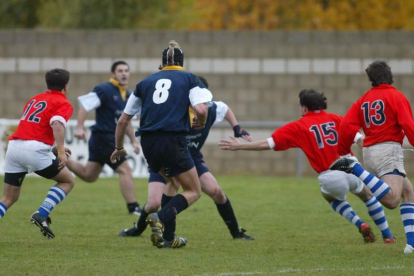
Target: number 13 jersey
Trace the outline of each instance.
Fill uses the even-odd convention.
[[[180,66],[170,66],[162,68],[163,70],[150,75],[138,83],[134,92],[129,99],[124,112],[129,115],[141,114],[140,127],[140,132],[171,132],[188,133],[190,125],[188,109],[190,105],[194,106],[201,103],[206,103],[212,101],[212,94],[194,74],[187,72]]]
[[[50,145],[54,145],[54,139],[53,130],[50,125],[55,121],[60,121],[65,127],[73,112],[73,107],[66,97],[61,91],[48,90],[44,93],[41,93],[29,100],[25,107],[16,132],[9,137],[9,140],[35,140]]]
[[[410,104],[404,94],[403,94],[390,85],[386,84],[381,84],[371,89],[353,104],[347,113],[343,120],[342,125],[339,131],[339,154],[344,155],[348,153],[353,140],[352,133],[359,131],[361,127],[365,133],[364,148],[378,143],[389,142],[397,142],[402,144],[405,134],[410,142],[414,146],[414,123],[413,116]]]
[[[304,152],[314,170],[319,173],[328,170],[330,166],[339,156],[337,152],[338,138],[338,131],[342,118],[341,116],[323,111],[324,110],[318,110],[314,111],[310,111],[298,120],[287,124],[276,130],[269,139],[273,139],[274,145],[273,149],[276,151],[286,150],[290,148],[301,148]]]

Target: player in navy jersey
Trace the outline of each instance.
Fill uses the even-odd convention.
[[[212,198],[217,207],[218,211],[228,228],[233,238],[238,239],[253,240],[254,238],[245,234],[245,230],[239,227],[235,214],[229,199],[218,184],[215,178],[210,172],[203,159],[203,155],[201,150],[213,125],[220,122],[225,119],[230,123],[233,128],[235,137],[243,137],[246,141],[251,141],[249,133],[240,127],[232,110],[224,102],[214,102],[210,106],[207,120],[205,128],[199,129],[191,108],[190,110],[190,120],[195,121],[190,130],[189,134],[186,136],[189,149],[194,162],[201,185],[202,191]],[[119,236],[126,237],[133,237],[141,235],[147,226],[146,219],[149,214],[157,211],[160,206],[164,207],[168,201],[177,191],[173,189],[166,189],[163,203],[161,200],[166,182],[165,178],[160,173],[154,173],[150,171],[148,195],[148,199],[142,210],[141,215],[136,224],[131,228],[120,231]],[[208,82],[203,77],[199,76],[198,77],[208,89]]]
[[[299,94],[302,118],[293,122],[287,124],[277,129],[270,138],[249,143],[240,143],[237,139],[227,140],[221,140],[220,147],[225,150],[269,150],[282,151],[291,148],[301,148],[304,152],[315,171],[319,174],[318,178],[322,195],[329,203],[334,211],[338,213],[358,228],[366,243],[375,242],[375,237],[368,224],[363,221],[354,211],[349,203],[346,201],[347,193],[351,192],[359,197],[365,204],[371,217],[377,226],[381,231],[384,243],[394,243],[395,240],[390,231],[382,206],[377,199],[359,178],[345,173],[331,170],[329,168],[331,164],[338,156],[338,131],[341,124],[342,117],[338,115],[323,111],[327,108],[327,100],[323,93],[310,89],[304,89]],[[354,140],[360,147],[362,144],[362,135],[356,130],[354,133]]]
[[[109,165],[113,170],[119,174],[119,182],[121,192],[126,202],[129,213],[133,214],[140,215],[141,209],[136,199],[132,171],[125,157],[122,157],[119,162],[114,164],[109,160],[115,145],[115,132],[117,121],[122,113],[130,94],[127,88],[129,77],[129,67],[127,63],[123,61],[117,61],[111,67],[111,77],[109,81],[97,86],[89,93],[78,98],[80,106],[77,118],[77,127],[75,133],[75,137],[79,139],[85,139],[85,135],[84,122],[89,111],[96,110],[96,123],[91,128],[92,134],[89,140],[89,158],[86,165],[74,160],[69,160],[67,165],[70,170],[83,180],[87,182],[95,182],[98,178],[105,164]],[[126,133],[131,140],[135,153],[139,154],[140,148],[135,137],[133,127],[129,126]]]
[[[126,107],[118,122],[116,133],[116,147],[110,160],[114,161],[125,155],[127,151],[123,150],[125,132],[132,117],[137,114],[141,116],[140,124],[141,142],[142,149],[150,169],[155,173],[161,172],[174,185],[181,185],[183,192],[172,197],[166,205],[157,213],[150,214],[147,219],[152,229],[151,242],[159,248],[169,247],[174,248],[179,248],[186,245],[187,239],[175,235],[175,221],[177,215],[198,200],[201,195],[201,187],[187,143],[186,136],[190,130],[189,110],[190,104],[194,110],[201,128],[205,128],[208,112],[208,104],[212,99],[212,94],[194,74],[184,71],[184,55],[178,44],[174,41],[170,41],[169,45],[162,53],[162,65],[159,72],[150,75],[137,84],[135,91],[130,97]]]

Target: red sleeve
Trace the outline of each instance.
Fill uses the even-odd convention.
[[[401,97],[396,98],[396,110],[397,114],[398,122],[401,126],[411,145],[414,146],[414,123],[412,110],[409,102],[406,98],[405,95],[401,94]]]
[[[339,155],[345,155],[351,153],[351,147],[354,142],[355,135],[359,131],[361,127],[359,113],[358,102],[353,104],[341,122],[339,129],[339,133],[338,152]]]
[[[73,108],[70,102],[66,101],[64,102],[59,102],[54,110],[51,115],[52,118],[56,116],[59,116],[64,118],[66,122],[69,120],[73,113]]]
[[[286,150],[290,148],[292,148],[299,147],[298,142],[300,133],[296,130],[298,129],[294,121],[291,123],[287,124],[276,130],[272,135],[273,141],[274,139],[275,145],[274,150],[279,151]]]

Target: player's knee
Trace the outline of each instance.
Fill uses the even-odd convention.
[[[121,175],[128,175],[132,174],[132,170],[131,169],[128,165],[123,165],[125,166],[121,166],[116,169],[116,172]],[[125,164],[127,164],[126,162]]]
[[[160,207],[160,203],[155,201],[151,201],[151,200],[146,203],[145,208],[147,213],[152,213],[156,212],[159,208]]]
[[[227,199],[224,193],[220,187],[217,187],[213,189],[209,195],[215,202],[215,203],[219,204],[223,204],[225,203]]]
[[[398,207],[400,202],[400,199],[398,198],[393,197],[391,198],[392,197],[381,200],[381,202],[386,208],[390,209],[394,209]]]

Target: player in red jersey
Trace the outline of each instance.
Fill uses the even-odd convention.
[[[389,230],[387,221],[381,205],[366,186],[356,176],[337,171],[333,171],[329,170],[329,166],[338,158],[337,148],[338,142],[338,130],[341,123],[342,117],[338,115],[323,111],[327,108],[327,100],[323,93],[312,90],[304,89],[299,94],[302,118],[296,121],[289,123],[275,131],[270,138],[249,143],[241,143],[236,139],[231,136],[231,140],[221,140],[220,147],[225,150],[269,150],[282,151],[291,148],[301,148],[304,152],[315,171],[319,173],[318,179],[323,197],[329,202],[334,211],[340,214],[357,227],[363,236],[365,242],[374,242],[375,238],[368,224],[362,221],[353,210],[351,206],[346,200],[347,193],[350,191],[359,197],[366,205],[370,215],[382,233],[383,239],[385,243],[391,243],[396,242]],[[358,131],[354,131],[354,140],[361,144],[362,136]]]
[[[393,80],[391,69],[386,62],[378,60],[369,65],[366,72],[373,87],[353,104],[344,119],[339,132],[339,155],[344,156],[350,153],[352,134],[362,128],[366,136],[363,145],[363,160],[367,171],[353,158],[340,159],[332,165],[332,169],[338,169],[352,173],[360,178],[371,190],[385,207],[392,209],[397,208],[400,203],[400,211],[406,233],[407,243],[404,253],[414,253],[414,196],[413,187],[406,175],[404,167],[404,159],[402,145],[404,137],[407,136],[409,143],[414,146],[414,120],[410,104],[406,97],[392,86]]]
[[[26,104],[16,132],[10,136],[5,161],[4,194],[0,201],[0,218],[4,216],[6,212],[19,198],[22,183],[27,173],[33,172],[45,178],[54,180],[58,183],[50,189],[45,200],[38,210],[31,217],[31,222],[40,228],[42,234],[50,239],[55,237],[49,225],[51,221],[49,215],[53,208],[64,199],[74,186],[74,180],[72,175],[66,167],[67,157],[71,152],[64,147],[65,127],[73,112],[73,107],[66,97],[70,75],[68,71],[61,69],[54,69],[46,72],[47,91],[34,97]],[[52,151],[56,152],[56,158]]]

